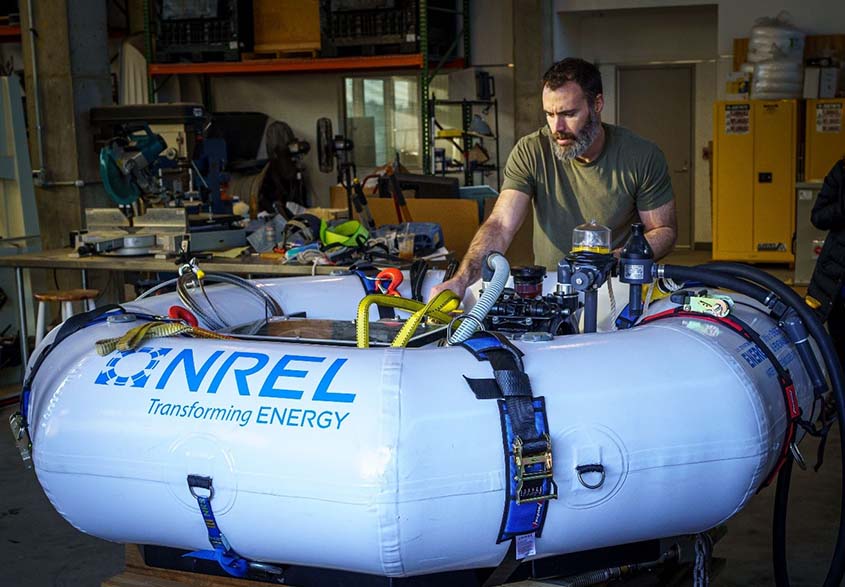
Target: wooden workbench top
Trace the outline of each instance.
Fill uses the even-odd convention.
[[[70,248],[0,256],[0,267],[122,271],[151,272],[176,272],[178,267],[174,259],[157,259],[152,256],[125,257],[97,255],[80,257]],[[310,275],[313,268],[309,265],[287,265],[254,256],[248,256],[233,260],[216,258],[211,260],[199,260],[202,270],[213,272],[226,272],[243,275],[253,274],[286,276],[297,275]],[[316,274],[326,275],[340,268],[336,266],[317,265]]]

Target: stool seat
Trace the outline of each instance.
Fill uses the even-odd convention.
[[[83,302],[83,310],[87,311],[95,309],[95,301],[100,292],[96,289],[90,289],[76,288],[78,289],[56,290],[34,293],[34,297],[38,302],[35,346],[40,344],[46,333],[46,316],[48,302],[61,303],[61,313],[63,322],[74,315],[73,302]]]
[[[33,294],[35,299],[41,302],[69,302],[95,299],[99,294],[99,290],[95,289],[79,289],[57,290],[35,293]]]

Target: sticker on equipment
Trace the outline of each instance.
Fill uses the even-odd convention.
[[[519,560],[529,556],[534,556],[536,553],[535,534],[531,533],[531,534],[520,535],[516,537],[516,559]]]

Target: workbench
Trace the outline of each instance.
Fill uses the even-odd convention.
[[[116,272],[158,272],[175,273],[178,269],[175,259],[163,259],[152,256],[78,256],[72,248],[8,255],[0,255],[0,267],[10,267],[15,269],[15,275],[18,304],[22,362],[25,367],[28,361],[26,301],[25,297],[23,273],[24,269],[47,269],[80,270],[82,278],[82,288],[88,288],[88,270]],[[323,265],[290,265],[264,259],[256,255],[233,259],[215,258],[208,260],[200,260],[200,265],[206,272],[226,272],[250,277],[254,275],[289,276],[320,274],[328,274],[341,268],[337,266]]]

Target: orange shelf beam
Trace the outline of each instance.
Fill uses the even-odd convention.
[[[19,41],[21,37],[21,30],[20,26],[7,26],[0,26],[0,42],[4,42]]]
[[[421,54],[408,54],[365,57],[279,59],[257,60],[233,62],[149,64],[149,72],[150,76],[189,74],[247,74],[293,72],[317,72],[392,69],[420,69],[423,63]]]

